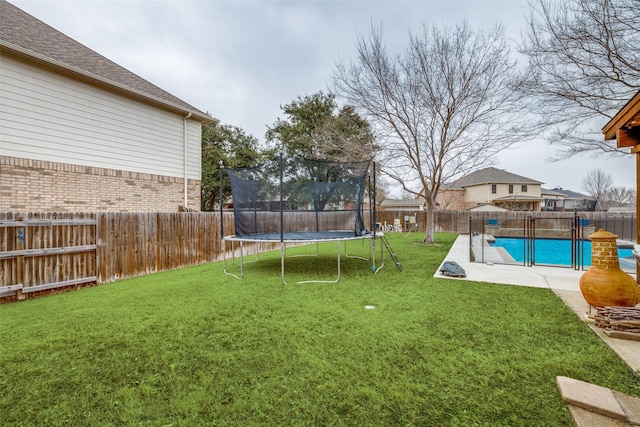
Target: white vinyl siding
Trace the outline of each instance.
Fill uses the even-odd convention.
[[[492,193],[492,184],[481,184],[472,186],[465,187],[465,202],[470,203],[487,203],[493,200],[501,197],[510,196],[521,194],[521,184],[496,184],[496,193]],[[537,184],[529,184],[527,187],[527,196],[536,197],[541,197],[541,186]],[[512,191],[509,193],[509,186],[511,185]]]
[[[184,120],[182,116],[104,90],[43,69],[37,68],[3,55],[0,65],[0,149],[3,155],[8,156],[178,177],[184,177]],[[201,176],[201,127],[199,121],[187,120],[187,140],[188,178],[200,180]]]

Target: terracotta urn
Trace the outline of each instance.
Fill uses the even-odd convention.
[[[617,235],[601,229],[588,236],[592,242],[592,267],[580,277],[580,288],[583,295],[588,304],[595,307],[616,306],[634,307],[640,300],[640,289],[634,278],[620,269],[616,243]]]

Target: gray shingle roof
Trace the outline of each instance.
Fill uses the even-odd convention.
[[[421,199],[385,199],[381,204],[382,207],[407,207],[422,206],[426,203],[424,199],[420,198]]]
[[[491,167],[490,167],[472,172],[460,178],[452,184],[451,189],[459,189],[475,185],[492,184],[542,184],[542,182],[528,178],[508,172],[504,170]]]
[[[564,196],[565,198],[570,199],[592,199],[590,196],[570,190],[566,190],[561,188],[555,188],[551,191],[558,193]]]
[[[103,84],[114,90],[127,93],[186,113],[191,112],[194,117],[204,122],[214,122],[218,121],[205,113],[85,46],[4,0],[0,0],[0,49],[3,53],[10,52],[65,71],[79,77]]]

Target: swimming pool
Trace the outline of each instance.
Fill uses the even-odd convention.
[[[571,240],[565,239],[535,239],[535,264],[546,265],[571,266],[572,255]],[[525,244],[523,238],[497,237],[495,242],[491,246],[503,247],[517,262],[532,261],[528,259],[525,261],[525,255],[530,256],[525,251]],[[578,265],[591,266],[591,240],[584,240],[579,243],[581,251],[580,256],[584,262],[582,263],[578,260]],[[633,257],[633,250],[629,248],[620,248],[619,246],[618,251],[619,260],[626,257]]]

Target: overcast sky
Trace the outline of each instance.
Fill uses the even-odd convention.
[[[76,40],[201,110],[262,140],[267,129],[282,115],[281,107],[298,97],[328,90],[335,63],[351,60],[354,56],[357,37],[369,35],[372,24],[383,27],[385,41],[390,50],[401,50],[407,45],[409,33],[418,33],[423,23],[454,23],[465,18],[473,26],[491,26],[499,22],[505,26],[507,36],[519,42],[527,6],[526,0],[478,0],[458,1],[416,0],[410,1],[286,0],[176,0],[168,1],[146,0],[8,0],[13,4]],[[582,181],[591,170],[599,168],[612,175],[615,185],[635,188],[635,162],[632,156],[615,159],[583,157],[557,163],[546,162],[553,148],[540,141],[531,141],[500,155],[494,166],[543,182],[545,188],[561,187],[583,193]]]

